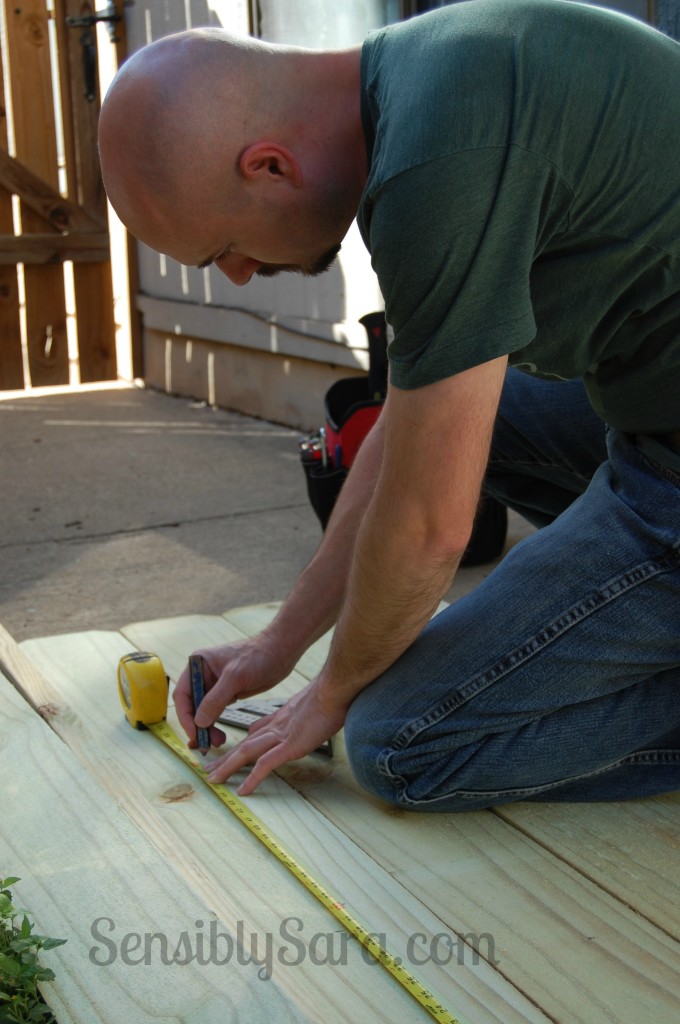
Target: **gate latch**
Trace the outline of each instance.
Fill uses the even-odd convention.
[[[105,10],[79,16],[66,16],[66,23],[68,27],[79,27],[90,29],[99,23],[105,23],[111,39],[114,43],[119,41],[116,32],[116,24],[122,20],[122,15],[118,12],[115,0],[110,0]]]
[[[83,48],[83,62],[85,86],[85,98],[90,102],[95,100],[97,92],[97,53],[93,28],[99,23],[105,23],[112,43],[116,44],[119,40],[116,26],[122,19],[122,15],[118,12],[115,0],[110,0],[105,10],[77,16],[67,16],[65,20],[68,27],[83,29],[80,39],[80,43]]]

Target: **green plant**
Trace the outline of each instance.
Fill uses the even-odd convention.
[[[54,1017],[38,991],[38,983],[53,980],[55,976],[51,970],[40,965],[37,959],[41,950],[50,950],[68,940],[45,937],[34,933],[27,911],[14,906],[10,887],[20,880],[15,877],[0,879],[0,1024],[53,1024]]]

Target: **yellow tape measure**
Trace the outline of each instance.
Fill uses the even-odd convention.
[[[422,1006],[440,1024],[464,1024],[461,1020],[444,1007],[428,989],[404,965],[401,958],[392,954],[357,920],[346,910],[343,904],[322,885],[314,879],[260,819],[225,784],[213,784],[208,781],[204,767],[195,760],[188,749],[165,720],[167,708],[168,679],[159,658],[152,654],[140,652],[124,656],[119,662],[118,673],[119,694],[127,719],[134,728],[150,730],[179,757],[326,908],[396,979]]]

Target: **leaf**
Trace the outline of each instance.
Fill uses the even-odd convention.
[[[15,876],[10,876],[4,879],[0,879],[0,887],[5,888],[13,885],[20,881],[20,878]]]
[[[64,944],[68,941],[67,939],[53,938],[45,938],[42,944],[42,947],[44,950],[48,950]]]
[[[8,948],[18,953],[22,953],[26,950],[31,949],[35,944],[32,938],[26,939],[20,938],[12,941],[8,944]]]
[[[20,978],[21,976],[22,981],[29,981],[32,985],[35,980],[41,973],[43,969],[39,965],[35,956],[25,956],[21,965]]]
[[[0,953],[0,979],[3,975],[9,978],[15,978],[21,973],[21,964],[15,959]]]
[[[44,1021],[52,1018],[51,1010],[45,1005],[43,1004],[36,1006],[32,1009],[28,1019],[37,1022]]]

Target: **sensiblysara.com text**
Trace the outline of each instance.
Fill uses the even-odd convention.
[[[362,958],[370,965],[379,961],[346,930],[315,932],[305,936],[304,921],[297,917],[282,918],[277,932],[260,933],[247,931],[244,921],[237,921],[235,934],[221,930],[219,922],[212,920],[207,924],[200,920],[194,921],[195,931],[183,930],[174,938],[161,932],[120,931],[111,917],[99,917],[92,922],[90,931],[95,944],[89,949],[89,960],[97,966],[106,967],[118,962],[133,967],[155,964],[168,966],[209,965],[223,966],[231,963],[258,968],[257,975],[262,980],[271,979],[276,965],[296,968],[307,961],[316,966],[343,966],[348,963],[350,943],[358,944]],[[466,933],[462,935],[443,931],[432,934],[415,932],[407,937],[404,956],[397,961],[415,969],[429,963],[444,967],[478,964],[482,959],[496,966],[494,937],[489,933]],[[383,949],[390,949],[387,933],[371,933]]]

